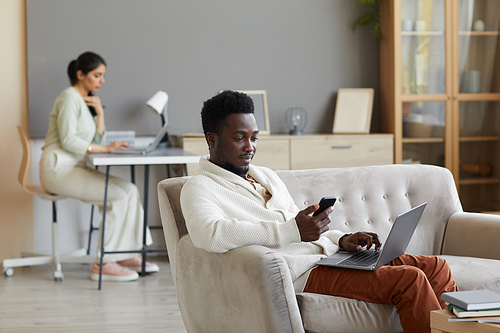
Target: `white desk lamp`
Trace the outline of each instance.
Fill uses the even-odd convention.
[[[146,104],[151,111],[156,113],[160,115],[162,120],[162,126],[164,126],[166,122],[165,116],[167,103],[168,101],[168,95],[166,92],[162,91],[157,91],[146,103]]]

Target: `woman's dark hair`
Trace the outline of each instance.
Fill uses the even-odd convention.
[[[226,90],[204,102],[201,113],[203,132],[204,130],[205,135],[209,132],[219,135],[228,115],[234,113],[254,113],[254,106],[252,98],[244,93],[228,90]]]
[[[77,59],[70,62],[68,66],[67,73],[69,77],[71,85],[74,85],[78,82],[77,73],[80,69],[85,76],[91,71],[98,67],[102,64],[106,66],[106,62],[102,57],[95,53],[91,52],[85,52],[80,55]]]

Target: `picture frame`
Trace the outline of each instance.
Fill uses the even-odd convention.
[[[266,90],[240,90],[238,91],[244,93],[252,98],[254,105],[254,113],[259,131],[259,134],[263,134],[266,135],[270,134],[270,129],[268,109],[267,98],[267,94]]]
[[[338,93],[334,118],[333,128],[332,132],[335,134],[369,134],[370,130],[373,107],[374,88],[343,88],[338,90]]]

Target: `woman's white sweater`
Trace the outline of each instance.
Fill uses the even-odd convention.
[[[288,265],[296,290],[301,291],[305,285],[308,274],[318,260],[338,251],[337,240],[345,233],[338,231],[327,231],[315,242],[301,242],[300,235],[294,218],[299,211],[283,182],[271,169],[250,165],[249,173],[254,179],[269,191],[271,198],[266,202],[250,183],[243,178],[210,162],[207,155],[201,158],[198,173],[185,183],[181,192],[181,205],[187,228],[194,245],[209,252],[223,253],[235,248],[248,245],[262,245],[281,253]]]

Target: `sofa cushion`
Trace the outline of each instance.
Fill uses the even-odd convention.
[[[500,294],[500,260],[488,259],[469,257],[442,255],[441,257],[447,261],[451,269],[454,278],[459,290],[466,290],[487,289]]]
[[[309,293],[298,293],[297,298],[304,326],[305,332],[371,332],[369,333],[378,332],[384,333],[395,332],[403,332],[397,312],[394,305],[375,304],[347,298]]]

